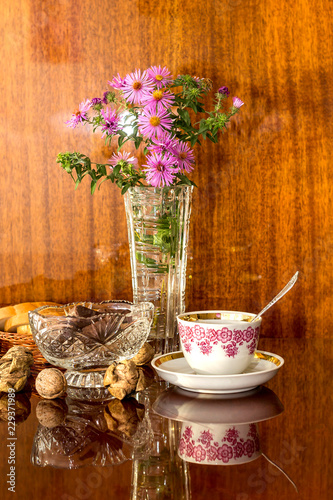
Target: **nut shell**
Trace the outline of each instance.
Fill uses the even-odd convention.
[[[65,392],[67,387],[67,383],[64,374],[59,370],[55,368],[46,368],[39,373],[36,379],[35,384],[36,390],[40,396],[46,399],[54,399],[62,396]]]

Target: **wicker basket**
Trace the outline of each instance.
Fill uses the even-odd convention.
[[[18,345],[26,347],[32,352],[34,359],[35,364],[49,364],[45,359],[40,352],[33,339],[32,335],[26,334],[13,333],[0,331],[0,355],[3,356],[8,350],[10,348]]]

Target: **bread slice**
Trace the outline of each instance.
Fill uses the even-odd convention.
[[[2,329],[6,332],[10,332],[12,333],[17,332],[17,328],[22,327],[28,327],[29,323],[28,312],[36,309],[39,307],[46,305],[60,305],[52,302],[32,302],[30,303],[24,303],[13,306],[8,306],[13,309],[9,309],[3,316],[4,320],[2,321],[3,325]],[[13,313],[9,317],[7,313]],[[8,309],[7,307],[2,309]]]
[[[22,325],[17,327],[17,332],[18,334],[27,335],[32,335],[32,334],[31,330],[30,325]]]
[[[5,322],[11,317],[17,314],[14,307],[12,306],[8,306],[0,309],[0,330],[3,331],[4,329]]]

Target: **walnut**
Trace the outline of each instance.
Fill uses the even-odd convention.
[[[36,409],[36,414],[37,418],[41,425],[45,427],[52,428],[61,425],[65,419],[67,415],[67,406],[64,401],[59,399],[54,401],[47,401],[43,400],[38,402]]]
[[[67,383],[65,377],[61,371],[55,368],[46,368],[41,371],[38,375],[35,382],[35,386],[37,391],[39,395],[46,399],[54,399],[62,396],[65,392],[67,387]]]
[[[155,351],[153,347],[147,341],[141,348],[136,355],[132,358],[131,358],[134,363],[138,366],[141,366],[149,363],[153,358],[155,354]]]
[[[104,386],[108,388],[109,392],[116,398],[121,400],[136,389],[139,374],[135,364],[132,360],[124,360],[118,363],[114,363],[108,367],[104,377]]]

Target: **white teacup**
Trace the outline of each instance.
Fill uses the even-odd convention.
[[[216,311],[202,311],[190,312],[179,315],[177,319],[182,351],[188,363],[196,373],[207,375],[227,375],[243,373],[253,360],[258,345],[261,317],[253,322],[249,322],[256,314],[233,311]]]

